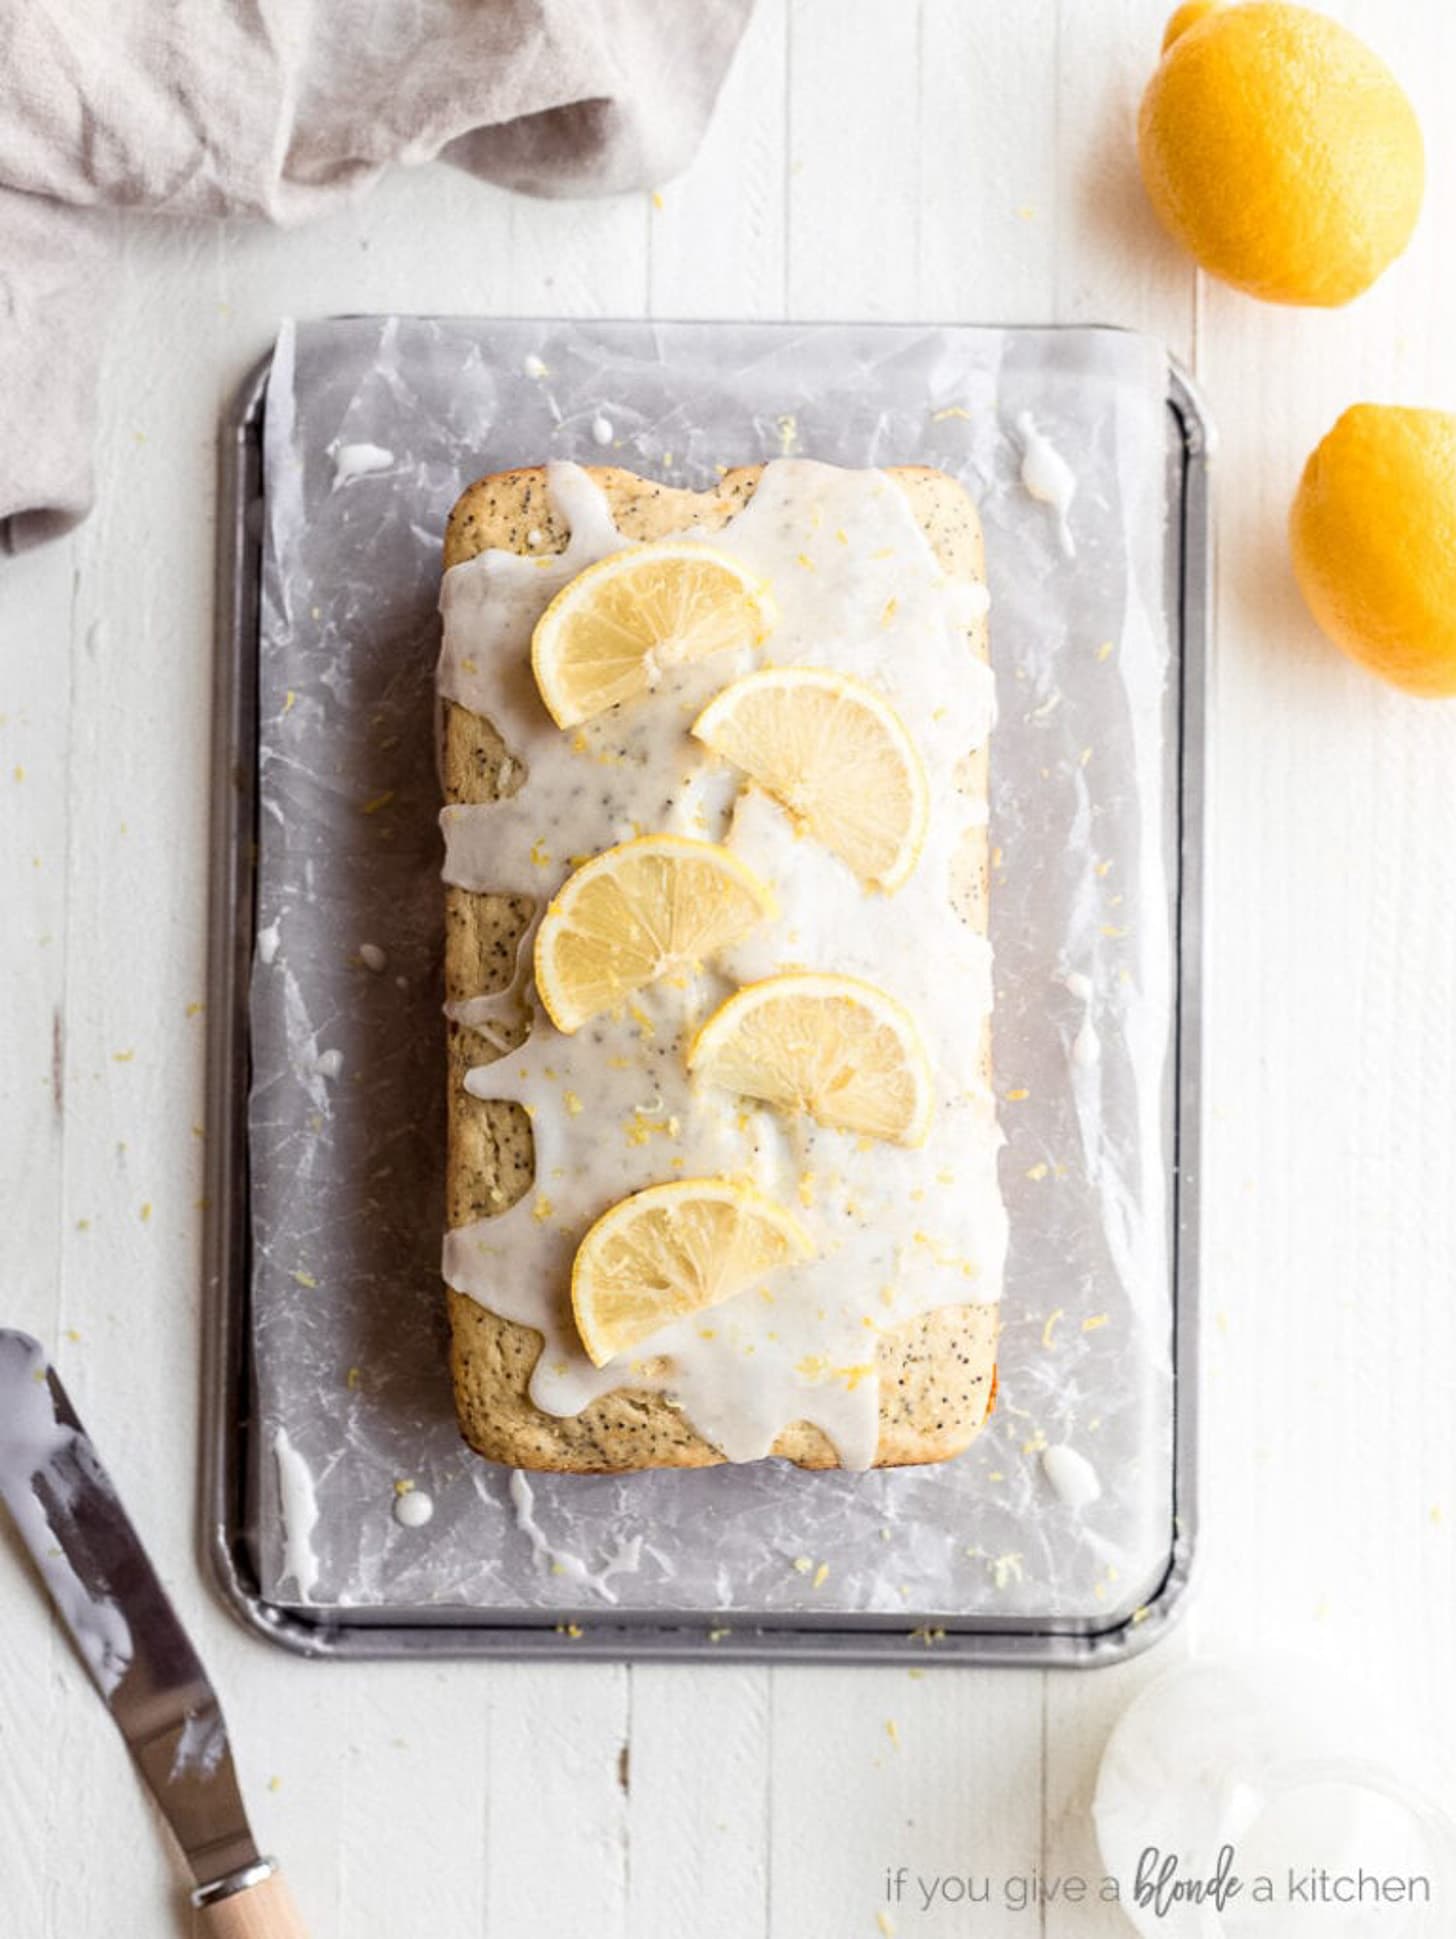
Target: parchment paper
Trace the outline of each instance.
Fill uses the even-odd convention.
[[[266,398],[258,892],[250,1159],[255,1242],[256,1536],[264,1597],[293,1605],[271,1447],[280,1426],[309,1465],[318,1495],[316,1604],[372,1617],[435,1609],[440,1617],[673,1612],[719,1620],[869,1617],[905,1624],[1079,1618],[1101,1627],[1136,1609],[1162,1579],[1172,1537],[1170,1213],[1176,697],[1167,610],[1171,422],[1164,355],[1145,338],[1109,331],[348,319],[284,327]],[[930,463],[964,480],[985,520],[1000,717],[992,748],[995,1053],[1011,1236],[995,1420],[963,1458],[935,1468],[810,1476],[778,1464],[614,1478],[534,1477],[526,1527],[508,1473],[467,1453],[453,1423],[440,1281],[444,1120],[438,802],[432,722],[440,534],[456,493],[480,472],[557,457],[612,462],[700,489],[727,465],[791,453],[849,465]],[[1021,484],[1025,411],[1076,473],[1068,552],[1053,513]],[[1096,1468],[1101,1498],[1073,1508],[1051,1487],[1040,1458],[1046,1444],[1070,1444]],[[431,1493],[434,1518],[411,1530],[393,1517],[397,1483]],[[1088,978],[1090,1007],[1065,981]]]

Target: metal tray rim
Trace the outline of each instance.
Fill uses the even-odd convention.
[[[227,1609],[253,1634],[302,1657],[318,1660],[464,1658],[734,1662],[944,1663],[1052,1668],[1100,1668],[1145,1652],[1180,1620],[1197,1575],[1197,1398],[1201,1217],[1203,878],[1213,542],[1209,470],[1216,434],[1196,380],[1170,352],[1168,402],[1184,440],[1176,618],[1180,678],[1173,1254],[1173,1509],[1166,1570],[1139,1608],[1101,1628],[1076,1618],[907,1629],[876,1621],[836,1626],[788,1622],[737,1628],[682,1621],[602,1622],[596,1612],[558,1612],[538,1622],[312,1620],[264,1599],[248,1558],[241,1515],[243,1441],[251,1400],[247,1335],[249,1229],[243,1167],[249,1067],[248,975],[253,939],[252,855],[256,719],[247,648],[256,646],[261,537],[249,518],[261,484],[257,435],[273,356],[271,349],[251,368],[224,414],[220,435],[208,933],[207,1190],[203,1245],[202,1446],[199,1535],[205,1574]],[[972,324],[789,322],[764,323],[763,329],[968,329]],[[1145,334],[1116,325],[1051,324],[994,327]]]

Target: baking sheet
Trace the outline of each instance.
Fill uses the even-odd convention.
[[[1184,452],[1161,350],[1125,332],[347,319],[284,328],[267,385],[258,667],[256,930],[265,945],[253,968],[247,1166],[253,1244],[247,1341],[257,1401],[247,1450],[250,1556],[263,1606],[299,1606],[297,1506],[290,1554],[273,1455],[279,1429],[307,1466],[316,1496],[309,1623],[691,1623],[722,1639],[745,1627],[1023,1632],[1110,1632],[1136,1617],[1168,1575],[1174,1551],[1173,1222],[1180,731],[1176,623]],[[964,479],[985,522],[1001,718],[993,746],[993,936],[997,958],[996,1057],[1011,1228],[997,1416],[965,1457],[937,1468],[804,1476],[779,1464],[615,1478],[531,1477],[529,1504],[459,1443],[450,1402],[438,1265],[443,1163],[438,806],[432,732],[439,533],[460,486],[482,471],[554,457],[612,461],[689,486],[711,484],[716,467],[788,452],[845,464],[932,463]],[[1053,511],[1022,486],[1027,414],[1076,474],[1068,548]],[[1101,1498],[1073,1509],[1050,1486],[1040,1457],[1048,1445],[1074,1446],[1097,1470]],[[402,1483],[433,1496],[432,1520],[410,1530],[392,1512]],[[1088,978],[1090,1006],[1066,981]]]

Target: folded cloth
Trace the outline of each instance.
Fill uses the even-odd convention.
[[[0,543],[13,550],[65,531],[88,513],[93,497],[90,451],[117,208],[189,217],[243,215],[286,224],[303,220],[367,185],[392,163],[417,164],[438,156],[499,184],[537,195],[591,195],[652,186],[679,171],[692,157],[753,0],[246,0],[0,0]]]

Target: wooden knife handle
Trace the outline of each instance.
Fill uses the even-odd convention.
[[[281,1875],[275,1871],[257,1884],[199,1909],[197,1931],[207,1939],[307,1939],[306,1929]]]

